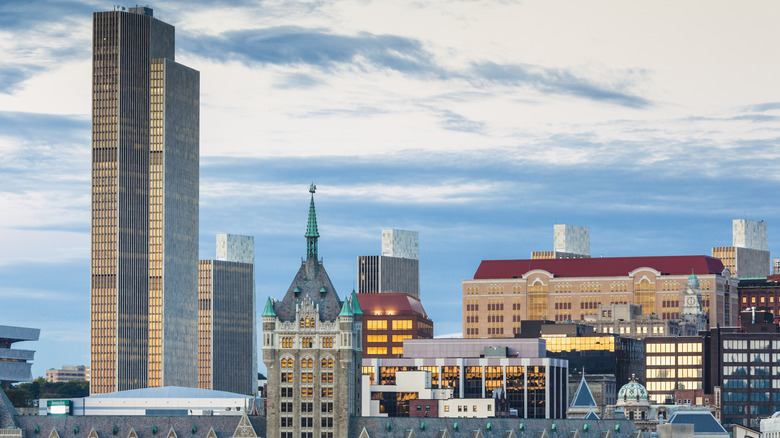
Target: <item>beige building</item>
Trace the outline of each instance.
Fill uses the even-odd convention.
[[[90,381],[90,367],[82,365],[76,366],[64,366],[60,369],[47,369],[45,378],[47,382],[54,383],[60,383],[75,380],[83,380]]]
[[[331,438],[349,436],[350,416],[360,416],[362,313],[355,292],[341,302],[318,255],[317,247],[318,235],[313,195],[315,188],[313,184],[309,190],[312,194],[306,235],[307,243],[307,255],[282,300],[274,301],[269,297],[262,314],[263,332],[263,360],[267,368],[267,402],[266,417],[269,437],[293,438],[306,437]]]
[[[528,320],[578,321],[599,313],[599,306],[619,304],[642,305],[642,315],[656,314],[663,319],[679,319],[683,308],[687,281],[692,271],[698,276],[703,310],[708,316],[709,325],[738,325],[738,303],[736,282],[723,275],[724,267],[720,260],[707,256],[664,256],[660,257],[585,258],[525,260],[486,260],[481,263],[473,278],[462,281],[463,313],[463,332],[465,338],[511,337],[520,332],[520,321]]]
[[[731,246],[712,248],[712,256],[720,259],[733,277],[742,278],[765,277],[771,274],[772,265],[767,243],[767,224],[763,221],[754,221],[743,219],[734,219],[733,224],[733,241]]]

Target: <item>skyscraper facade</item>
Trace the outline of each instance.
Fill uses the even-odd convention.
[[[92,394],[155,386],[196,386],[197,253],[198,249],[199,72],[174,62],[174,27],[154,18],[151,8],[135,7],[125,11],[98,12],[93,15],[92,136],[91,343]]]
[[[358,293],[362,294],[381,293],[405,293],[419,300],[419,237],[417,232],[393,229],[383,229],[382,234],[382,251],[380,256],[358,256]]]
[[[225,234],[217,234],[217,260],[200,260],[199,266],[198,333],[198,387],[244,394],[254,394],[257,390],[257,359],[254,287],[254,237]]]

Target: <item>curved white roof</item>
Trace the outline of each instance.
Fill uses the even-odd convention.
[[[155,398],[159,399],[170,398],[233,398],[251,398],[252,396],[242,394],[220,391],[195,388],[171,386],[165,387],[147,388],[121,391],[90,396],[90,398]]]

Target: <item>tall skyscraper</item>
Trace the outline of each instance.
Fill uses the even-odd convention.
[[[392,229],[383,229],[382,234],[382,255],[376,256],[358,256],[358,293],[362,294],[377,293],[405,293],[419,300],[419,237],[417,231],[411,231]]]
[[[226,234],[217,234],[217,260],[200,260],[199,265],[198,349],[198,387],[244,394],[254,394],[257,390],[257,356],[254,282],[254,237]]]
[[[196,386],[198,209],[199,115],[199,72],[174,62],[174,27],[154,18],[151,8],[136,7],[120,11],[97,12],[93,15],[92,158],[91,358],[92,394],[156,386]]]

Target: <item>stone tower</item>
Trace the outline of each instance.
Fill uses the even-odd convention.
[[[361,344],[362,312],[354,293],[343,301],[339,299],[318,255],[317,243],[319,238],[313,195],[316,189],[313,184],[310,188],[311,198],[306,236],[307,244],[306,257],[282,300],[276,301],[269,297],[262,314],[263,328],[263,360],[267,368],[268,385],[266,410],[268,436],[276,438],[321,437],[327,438],[348,436],[349,418],[360,415]]]

